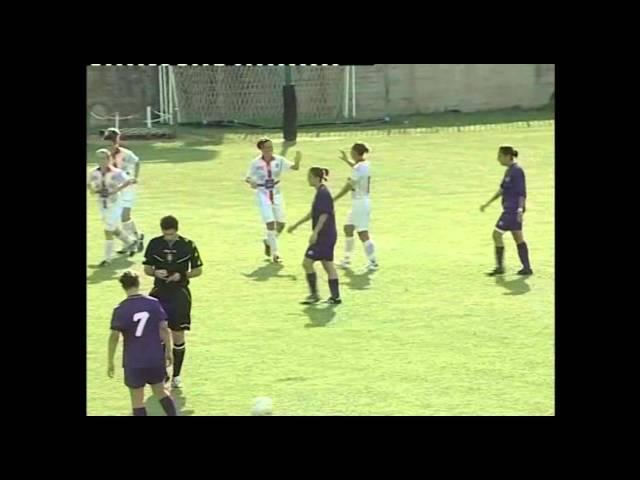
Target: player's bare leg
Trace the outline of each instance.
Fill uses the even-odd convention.
[[[377,270],[378,266],[375,255],[375,245],[371,239],[367,230],[358,232],[358,236],[363,244],[364,250],[369,262],[366,270],[372,271]]]
[[[131,397],[133,416],[147,416],[147,412],[144,403],[144,386],[139,388],[131,388],[129,389]]]
[[[272,256],[273,263],[280,263],[280,258],[278,252],[277,238],[276,225],[276,221],[266,223],[267,231],[267,235],[268,241],[270,248],[270,252]]]
[[[123,207],[121,217],[122,228],[128,235],[136,240],[136,244],[137,252],[141,252],[143,249],[143,235],[139,233],[135,224],[135,223],[131,217],[131,207]],[[130,251],[125,247],[120,251],[116,253],[120,254],[124,254]]]
[[[353,225],[344,225],[345,243],[345,252],[343,260],[337,265],[343,268],[349,268],[351,261],[351,257],[354,250],[355,242],[354,236],[355,226]]]
[[[523,267],[520,271],[516,272],[520,275],[532,275],[533,273],[530,265],[528,247],[526,242],[525,242],[522,230],[517,231],[512,231],[512,235],[516,244],[519,257]]]
[[[173,400],[170,395],[169,391],[163,383],[151,385],[152,393],[158,398],[159,402],[167,416],[177,416],[176,406]]]
[[[185,332],[183,331],[172,330],[173,350],[174,361],[173,364],[173,372],[171,384],[171,388],[181,388],[182,385],[180,376],[186,350],[185,339]]]
[[[317,275],[314,268],[314,261],[310,259],[305,257],[303,261],[302,266],[305,272],[310,292],[310,295],[303,301],[300,303],[307,305],[318,303],[320,299],[317,288]]]
[[[503,236],[504,232],[500,230],[495,229],[493,233],[493,239],[495,247],[496,267],[493,271],[488,273],[487,275],[492,276],[504,274],[504,249]]]
[[[340,298],[339,287],[339,281],[338,274],[335,267],[334,263],[331,261],[321,261],[322,265],[324,269],[328,276],[328,282],[331,295],[329,299],[325,302],[327,303],[336,305],[342,303]]]

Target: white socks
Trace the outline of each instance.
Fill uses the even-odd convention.
[[[122,241],[125,246],[130,246],[136,241],[134,237],[123,231],[121,231],[117,234],[117,238],[121,241]]]
[[[277,238],[277,236],[276,231],[267,230],[267,240],[269,245],[271,249],[271,254],[274,255],[278,255]]]
[[[355,242],[355,238],[353,237],[346,237],[345,242],[345,252],[344,256],[346,260],[350,259],[351,256],[354,250]]]
[[[113,254],[114,244],[114,240],[106,240],[105,243],[105,260],[107,261],[111,261]]]
[[[122,223],[122,228],[124,232],[125,232],[135,239],[139,238],[138,237],[138,232],[135,224],[133,220],[134,219],[132,219],[127,222]]]
[[[364,243],[364,247],[365,253],[367,256],[370,262],[374,263],[376,262],[375,255],[375,246],[372,240],[368,240],[368,241]]]

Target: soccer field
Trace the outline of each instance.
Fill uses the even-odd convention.
[[[349,177],[349,167],[337,158],[337,151],[361,139],[372,147],[372,218],[370,230],[381,268],[371,275],[362,273],[366,260],[360,241],[356,242],[353,272],[340,271],[342,305],[304,307],[298,303],[308,292],[301,263],[311,228],[309,223],[279,238],[283,266],[268,264],[263,254],[263,231],[252,190],[242,182],[250,160],[259,154],[254,145],[259,134],[221,136],[210,129],[192,130],[171,141],[133,141],[124,143],[141,157],[142,166],[134,219],[148,239],[159,234],[159,218],[170,213],[180,220],[180,233],[196,242],[204,262],[204,274],[192,281],[193,311],[182,378],[185,386],[175,397],[181,415],[247,415],[254,397],[271,396],[275,415],[554,415],[554,126],[549,124],[420,134],[382,130],[361,136],[348,130],[317,135],[300,131],[297,144],[286,153],[292,159],[297,149],[304,153],[301,171],[286,173],[282,182],[288,223],[294,223],[309,210],[314,191],[306,182],[306,169],[315,164],[331,168],[328,186],[335,195]],[[119,367],[113,380],[107,377],[107,340],[112,309],[125,296],[115,278],[127,268],[142,272],[142,255],[118,258],[108,270],[92,268],[103,259],[104,234],[95,198],[87,196],[88,227],[87,408],[88,415],[130,415],[130,399]],[[521,267],[511,235],[505,235],[507,275],[499,279],[483,275],[494,267],[492,231],[501,210],[498,200],[482,214],[478,208],[496,192],[504,171],[495,158],[500,143],[512,143],[520,152],[519,160],[526,172],[528,196],[524,230],[535,275],[524,279],[514,274]],[[338,261],[345,247],[342,226],[351,203],[348,195],[335,204],[339,234],[336,255]],[[87,169],[95,165],[95,150],[104,145],[95,136],[89,138]],[[320,296],[329,297],[326,275],[318,263]],[[148,388],[149,415],[164,414]],[[281,135],[273,134],[275,153],[281,153]],[[151,290],[152,278],[143,278],[144,292]],[[116,357],[120,366],[122,341]]]

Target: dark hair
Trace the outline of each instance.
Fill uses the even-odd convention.
[[[169,215],[162,218],[160,222],[160,226],[162,230],[168,230],[173,229],[178,230],[178,220],[173,216]]]
[[[517,158],[519,154],[518,152],[513,146],[509,145],[501,145],[499,149],[499,153],[502,155],[508,155],[514,158]]]
[[[369,146],[362,142],[357,142],[352,146],[352,150],[356,151],[357,154],[362,156],[363,155],[370,152]]]
[[[108,129],[107,129],[103,137],[104,141],[105,140],[115,141],[120,133],[119,129],[114,128],[110,128]]]
[[[133,288],[137,288],[140,286],[140,282],[138,274],[132,271],[126,271],[120,276],[119,281],[123,289],[127,290]]]
[[[321,179],[322,180],[326,180],[329,175],[329,169],[324,167],[314,166],[309,169],[309,171],[313,176]]]
[[[268,142],[271,142],[271,139],[267,137],[263,137],[259,139],[257,143],[257,148],[261,150],[264,144]]]

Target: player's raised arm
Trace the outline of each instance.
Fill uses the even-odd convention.
[[[355,166],[356,164],[356,162],[348,159],[346,154],[343,150],[339,150],[340,154],[339,158],[346,163],[351,167]]]
[[[296,170],[296,171],[300,169],[300,166],[302,158],[302,152],[298,150],[295,156],[293,165],[290,167],[292,170]]]

